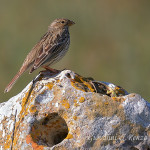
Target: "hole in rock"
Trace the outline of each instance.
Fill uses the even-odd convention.
[[[67,136],[68,132],[68,128],[66,123],[64,119],[57,114],[59,113],[53,113],[49,114],[44,118],[40,120],[36,120],[33,124],[30,134],[32,138],[33,142],[38,143],[36,144],[41,145],[51,147],[59,143],[64,140]]]
[[[71,77],[70,73],[68,73],[65,75],[69,78],[71,78]]]

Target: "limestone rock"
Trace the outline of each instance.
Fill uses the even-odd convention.
[[[137,94],[129,94],[122,88],[106,82],[97,82],[90,78],[85,78],[69,70],[65,70],[55,76],[51,76],[46,72],[37,76],[21,93],[6,102],[0,104],[0,149],[30,150],[34,149],[35,150],[68,150],[81,149],[85,150],[89,149],[94,150],[98,150],[131,149],[147,150],[150,149],[150,104]]]

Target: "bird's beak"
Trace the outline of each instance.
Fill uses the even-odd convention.
[[[68,22],[68,26],[71,26],[75,24],[74,22],[69,20]]]

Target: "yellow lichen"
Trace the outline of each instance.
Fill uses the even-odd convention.
[[[89,90],[89,92],[94,92],[95,90],[89,82],[82,82],[86,85],[84,86],[87,86]]]
[[[59,80],[58,78],[57,83],[61,81]]]
[[[47,117],[48,115],[48,113],[45,113],[44,116]]]
[[[36,106],[35,105],[31,105],[30,107],[30,111],[31,113],[35,113],[37,110],[36,111]]]
[[[75,107],[79,106],[79,103],[78,105],[77,100],[74,100],[74,105]]]
[[[5,140],[4,147],[5,149],[9,149],[11,144],[11,135],[9,135],[11,134],[7,135],[6,142]]]
[[[75,124],[71,121],[68,123],[71,125]]]
[[[68,134],[66,138],[64,139],[72,139],[73,137],[73,135],[72,134]]]
[[[77,116],[73,116],[73,119],[76,120],[77,120]]]
[[[85,100],[84,96],[83,98],[82,96],[79,100],[80,103],[83,103]]]
[[[84,92],[86,91],[84,89],[79,86],[81,85],[77,85],[79,84],[74,81],[73,82],[72,80],[71,85],[78,90],[80,90]]]
[[[123,102],[124,100],[124,98],[116,97],[112,97],[113,100],[119,102]]]
[[[75,108],[76,107],[80,105],[78,103],[74,103]]]
[[[51,90],[54,84],[51,82],[52,83],[48,83],[46,86]]]
[[[112,99],[116,101],[117,97],[112,97]]]
[[[71,108],[70,107],[70,105],[68,101],[69,100],[64,99],[63,101],[62,99],[62,106],[63,106],[67,109]]]
[[[66,113],[64,113],[62,117],[66,120],[67,118],[68,120],[68,117]]]
[[[81,132],[80,127],[77,127],[75,131],[75,133],[79,138],[81,134]]]
[[[106,102],[103,104],[107,105],[110,103]]]
[[[125,95],[125,92],[123,88],[119,87],[115,87],[115,90],[118,96],[119,95],[122,94],[120,95]]]
[[[71,85],[78,90],[80,90],[86,92],[93,92],[96,90],[92,87],[94,86],[89,82],[92,81],[86,78],[84,78],[78,75],[77,76],[76,74],[74,79],[71,79]]]
[[[43,91],[39,94],[42,95],[46,92],[44,91]]]
[[[17,130],[16,129],[20,126],[21,126],[22,121],[24,118],[29,112],[28,112],[30,108],[29,107],[34,98],[33,96],[31,99],[31,96],[34,91],[30,91],[31,89],[31,88],[30,86],[28,93],[27,91],[23,99],[22,100],[22,108],[19,114],[19,117],[17,118],[20,118],[18,122],[16,122],[15,128],[15,132],[14,130],[15,134],[13,142],[13,145],[16,146],[18,141],[18,137],[20,136],[20,132]]]

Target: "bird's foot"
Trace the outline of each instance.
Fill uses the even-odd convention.
[[[45,70],[40,71],[41,76],[42,75],[49,74],[52,76],[57,74],[61,72],[61,70],[57,70],[49,67],[47,66],[43,66],[43,67]]]
[[[54,69],[47,66],[43,66],[44,69],[46,69],[39,72],[42,76],[43,75],[50,74],[52,76],[57,74],[61,72],[62,71],[63,71],[67,69],[60,70]]]
[[[44,66],[42,67],[47,70],[44,71],[49,71],[50,73],[55,74],[59,73],[61,70],[57,70],[49,67],[48,66]]]

